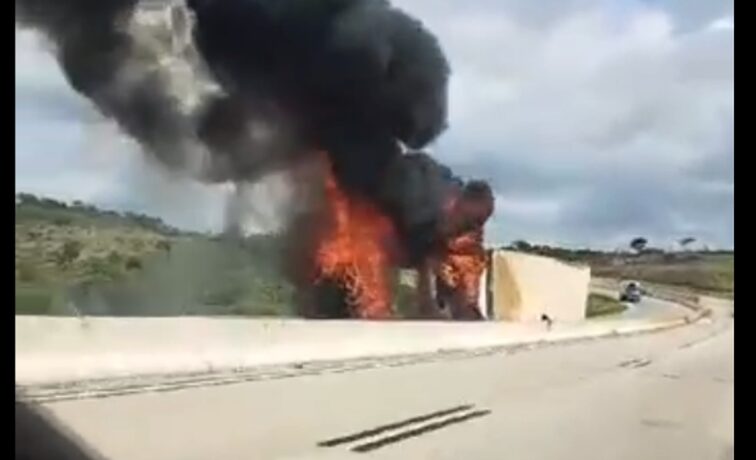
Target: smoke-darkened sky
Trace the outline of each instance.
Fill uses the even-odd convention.
[[[435,155],[463,176],[490,179],[497,195],[497,212],[489,223],[488,241],[504,243],[515,239],[550,243],[612,247],[623,245],[633,236],[644,235],[660,247],[689,234],[712,246],[733,247],[733,12],[731,1],[701,0],[558,0],[538,2],[506,0],[398,0],[393,3],[420,19],[438,37],[452,67],[449,100],[449,128],[432,147]],[[156,214],[176,225],[204,229],[222,227],[227,187],[202,185],[174,177],[147,164],[137,148],[92,109],[89,103],[71,90],[38,36],[28,31],[16,31],[16,168],[17,190]]]

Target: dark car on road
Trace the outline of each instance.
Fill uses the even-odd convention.
[[[624,288],[620,294],[620,301],[624,302],[635,303],[640,302],[643,292],[639,283],[633,281],[626,284]]]

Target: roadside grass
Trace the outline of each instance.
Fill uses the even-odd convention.
[[[545,246],[527,246],[514,250],[551,257],[567,262],[575,262],[590,265],[592,276],[600,278],[631,279],[671,287],[677,287],[695,294],[711,295],[718,297],[734,298],[734,251],[669,251],[649,250],[640,254],[616,252],[607,252],[585,249],[573,249]]]
[[[175,230],[148,216],[119,214],[84,205],[70,206],[39,201],[16,204],[15,259],[16,314],[70,315],[74,314],[128,316],[207,315],[258,316],[296,316],[293,287],[282,275],[280,241],[274,235],[255,236],[236,241],[212,236]],[[593,276],[620,279],[633,279],[666,286],[680,287],[693,292],[733,298],[734,294],[734,253],[698,253],[627,256],[616,265],[617,257],[561,250],[548,256],[590,264]],[[401,271],[396,281],[395,310],[400,318],[416,317],[415,276],[411,271]],[[610,297],[591,294],[587,306],[587,317],[621,312],[626,307]]]
[[[49,315],[53,314],[53,299],[54,295],[51,289],[41,286],[35,286],[21,285],[17,284],[15,294],[15,311],[17,315]]]
[[[66,207],[59,203],[46,204],[38,200],[31,203],[16,203],[15,246],[15,314],[62,315],[76,314],[125,316],[208,315],[259,316],[294,316],[293,289],[281,274],[277,238],[270,236],[255,236],[238,241],[207,235],[170,230],[144,216],[119,214],[90,207]]]
[[[734,298],[734,255],[727,255],[713,254],[711,255],[704,255],[689,261],[669,263],[656,263],[630,264],[622,266],[598,266],[591,268],[594,276],[619,279],[629,279],[689,289],[697,293]]]
[[[616,314],[620,313],[627,309],[627,306],[616,299],[607,295],[594,293],[590,293],[588,297],[586,311],[586,317],[590,318],[600,316]]]

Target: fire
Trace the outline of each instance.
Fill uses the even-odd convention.
[[[482,226],[474,229],[450,239],[446,242],[445,253],[439,265],[437,275],[440,281],[455,294],[452,300],[455,304],[452,308],[462,309],[461,315],[474,317],[479,316],[476,309],[478,301],[480,279],[485,270],[486,262],[486,255],[483,245],[483,233]]]
[[[493,198],[487,185],[471,182],[462,187],[450,186],[443,210],[443,217],[435,231],[433,248],[411,267],[403,256],[411,243],[403,239],[390,215],[377,205],[376,201],[347,189],[340,183],[326,154],[320,154],[318,164],[324,166],[319,182],[323,184],[324,196],[320,225],[314,235],[314,246],[306,253],[311,256],[310,274],[305,280],[314,290],[315,296],[310,306],[329,317],[347,317],[369,319],[386,319],[393,316],[393,276],[399,265],[418,270],[422,282],[417,287],[420,316],[429,318],[437,317],[439,302],[448,305],[454,319],[482,319],[477,307],[481,279],[486,267],[486,254],[483,244],[483,225],[493,210]],[[428,281],[436,278],[436,293]]]
[[[392,265],[391,251],[389,245],[395,236],[395,231],[392,221],[374,205],[361,197],[347,194],[337,181],[327,162],[325,185],[326,211],[329,218],[326,226],[316,245],[314,261],[315,275],[314,284],[325,280],[335,282],[345,291],[347,305],[352,311],[352,316],[370,319],[381,319],[390,317],[392,313],[392,294],[389,281]]]
[[[440,286],[439,294],[451,303],[452,317],[478,320],[481,316],[477,308],[479,293],[480,279],[485,271],[487,258],[484,246],[484,224],[493,212],[493,196],[487,184],[477,181],[472,181],[465,188],[451,195],[446,207],[446,224],[442,231],[448,236],[444,242],[439,263],[436,270]]]

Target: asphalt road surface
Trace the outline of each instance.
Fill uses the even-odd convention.
[[[619,315],[622,318],[629,319],[646,318],[665,319],[679,317],[681,309],[685,311],[685,307],[669,302],[649,297],[643,297],[639,303],[625,303],[627,309]]]
[[[322,374],[230,385],[50,403],[45,406],[107,458],[128,460],[315,459],[369,458],[386,459],[564,459],[587,460],[639,459],[724,460],[733,458],[734,363],[733,358],[734,327],[728,314],[713,320],[661,333],[606,339],[561,346],[404,366],[327,372]]]

